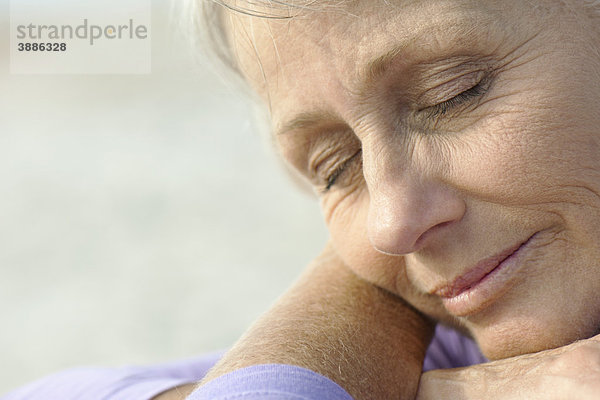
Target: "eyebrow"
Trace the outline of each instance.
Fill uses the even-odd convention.
[[[284,123],[279,126],[276,131],[277,136],[286,134],[292,131],[303,129],[311,129],[323,124],[326,121],[335,121],[340,120],[338,116],[330,112],[324,111],[312,111],[310,112],[306,112],[299,114],[291,120]]]
[[[374,84],[377,81],[385,74],[396,61],[397,59],[408,46],[404,44],[402,45],[397,45],[382,55],[374,59],[367,63],[360,76],[363,77],[361,87],[358,93],[363,94],[369,90]]]

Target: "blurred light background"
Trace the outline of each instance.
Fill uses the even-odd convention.
[[[252,113],[247,100],[195,60],[185,41],[170,33],[169,0],[154,0],[152,12],[152,75],[10,75],[8,55],[9,0],[0,0],[0,394],[51,372],[78,365],[112,366],[151,363],[183,358],[230,346],[249,324],[281,294],[322,247],[327,238],[316,199],[299,191],[287,176],[266,140],[254,128]]]

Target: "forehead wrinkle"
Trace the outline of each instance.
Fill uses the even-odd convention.
[[[402,39],[396,39],[384,53],[365,63],[365,66],[358,69],[355,82],[352,87],[357,88],[351,92],[359,98],[366,97],[374,88],[377,83],[394,67],[401,64],[408,65],[412,62],[419,62],[421,58],[430,62],[429,57],[423,57],[425,53],[430,53],[437,47],[443,49],[449,46],[443,43],[449,42],[454,38],[477,37],[483,35],[489,29],[497,28],[493,22],[479,14],[477,15],[464,15],[461,19],[455,14],[451,20],[447,19],[440,22],[442,23],[431,22],[421,25],[417,31],[408,32]]]

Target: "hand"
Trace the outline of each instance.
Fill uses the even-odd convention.
[[[579,341],[560,348],[510,358],[464,368],[430,371],[422,375],[417,400],[440,399],[457,399],[517,400],[515,399],[540,400],[568,399],[573,400],[595,400],[600,398],[600,335],[589,339]]]

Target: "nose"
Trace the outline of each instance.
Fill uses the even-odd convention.
[[[370,198],[368,221],[368,236],[374,248],[383,253],[395,255],[408,254],[417,251],[440,235],[444,231],[449,232],[448,226],[462,219],[466,209],[464,201],[459,197],[457,193],[443,183],[407,172],[400,174],[391,174],[368,186]]]

